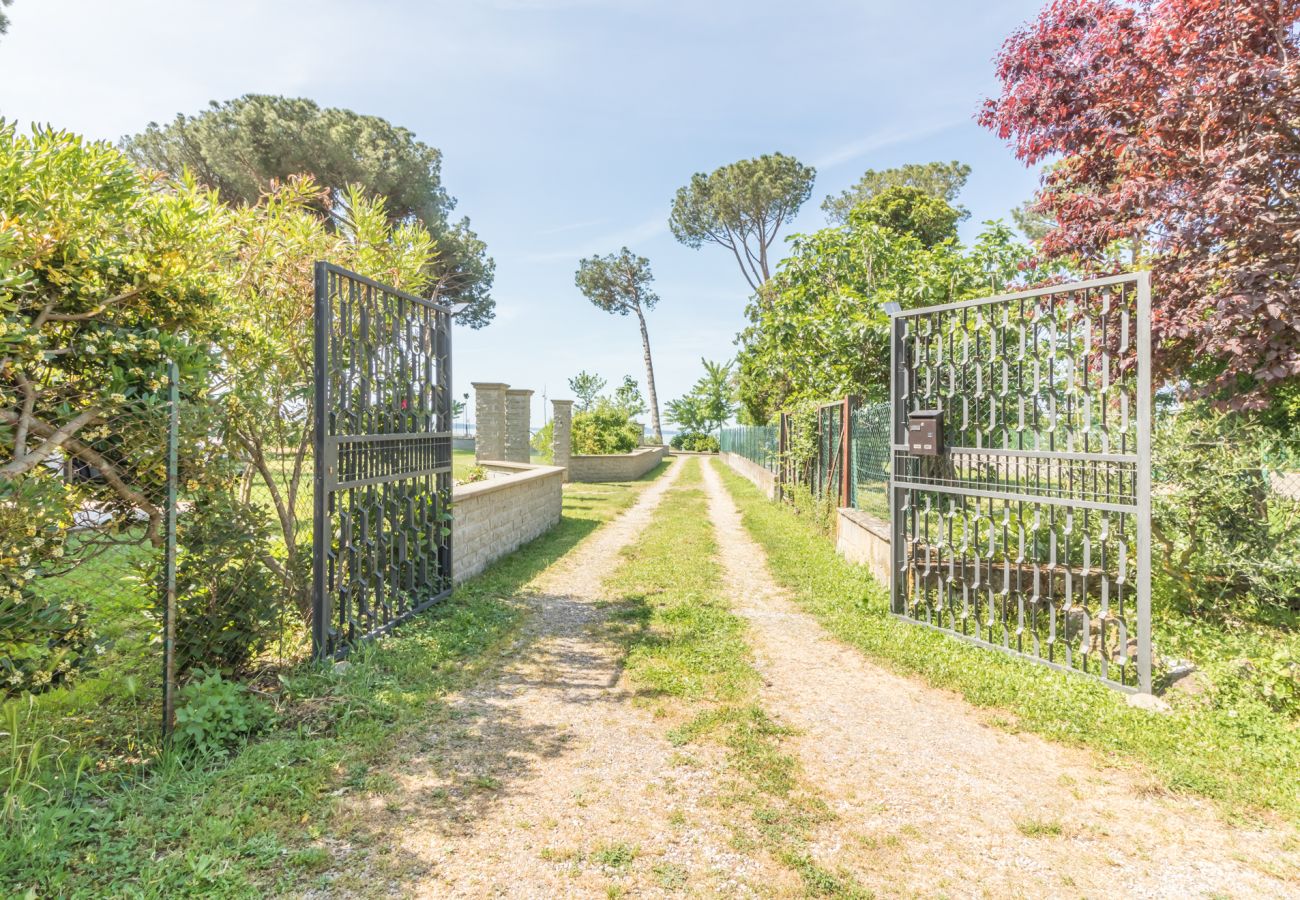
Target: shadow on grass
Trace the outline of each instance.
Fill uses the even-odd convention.
[[[316,883],[329,892],[329,872],[368,869],[339,859],[336,813],[339,804],[360,791],[387,802],[385,772],[406,754],[418,754],[430,727],[457,717],[443,699],[499,659],[525,618],[519,594],[535,577],[637,498],[634,486],[610,486],[603,503],[580,510],[567,505],[559,525],[458,587],[453,597],[378,641],[359,646],[343,669],[308,664],[281,673],[278,725],[222,758],[198,759],[169,754],[138,776],[126,778],[89,769],[53,783],[28,767],[18,791],[7,783],[0,840],[0,895],[28,893],[100,896],[131,892],[149,896],[258,895],[270,888],[299,894]],[[562,750],[561,736],[539,732],[504,717],[494,727],[505,742],[541,756]],[[504,775],[486,775],[470,784],[487,803],[518,764],[513,755],[504,759]],[[452,814],[472,818],[482,806],[476,800]],[[399,855],[389,861],[399,869],[414,862]],[[308,834],[332,835],[311,843]]]
[[[671,638],[652,629],[654,610],[646,592],[630,592],[613,601],[608,601],[603,605],[607,609],[605,627],[608,637],[619,644],[622,649],[617,661],[618,677],[622,677],[630,652],[640,649],[653,656],[655,652],[671,644]],[[641,680],[634,680],[629,688],[637,698],[652,699],[670,696],[670,692]]]

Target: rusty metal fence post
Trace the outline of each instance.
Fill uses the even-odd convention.
[[[840,508],[847,508],[853,506],[853,486],[851,461],[852,457],[851,452],[852,416],[857,403],[857,398],[851,394],[843,399],[842,408],[840,461]]]

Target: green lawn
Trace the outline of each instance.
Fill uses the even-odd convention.
[[[277,710],[275,727],[225,758],[203,760],[156,752],[156,686],[98,681],[93,692],[69,691],[3,704],[0,785],[5,786],[0,818],[0,896],[211,896],[260,897],[269,892],[303,892],[317,885],[317,873],[330,866],[330,856],[314,842],[327,830],[340,796],[383,790],[368,774],[394,759],[404,736],[446,711],[441,698],[489,662],[518,629],[524,613],[516,597],[536,575],[632,502],[643,487],[667,467],[662,465],[637,483],[567,485],[560,525],[457,589],[453,598],[383,639],[358,649],[345,673],[306,663],[287,672],[267,691]],[[138,731],[134,757],[106,767],[101,747],[85,736]],[[136,713],[122,715],[119,702]]]
[[[754,486],[725,466],[717,467],[742,511],[746,528],[767,552],[774,577],[833,634],[901,673],[921,676],[932,684],[959,692],[973,704],[998,710],[996,720],[1006,728],[1031,730],[1053,739],[1094,749],[1107,761],[1144,766],[1169,789],[1199,793],[1217,800],[1227,812],[1245,816],[1269,810],[1300,823],[1300,726],[1252,697],[1210,704],[1194,697],[1178,701],[1170,714],[1155,714],[1129,707],[1123,695],[1087,678],[1055,672],[1031,662],[992,652],[889,615],[886,592],[865,568],[845,561],[816,526],[787,507],[769,501]]]

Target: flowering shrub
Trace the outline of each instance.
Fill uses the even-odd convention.
[[[110,505],[109,515],[144,516],[146,537],[157,543],[162,525],[159,446],[165,415],[168,360],[180,364],[189,397],[200,397],[212,331],[221,327],[221,289],[212,276],[216,262],[226,255],[225,214],[211,196],[189,184],[163,185],[138,170],[112,146],[44,128],[21,136],[11,124],[0,124],[0,393],[0,479],[12,482],[61,462],[64,468],[96,472],[97,502]]]
[[[487,471],[482,465],[475,465],[466,470],[463,476],[457,480],[457,484],[469,484],[481,482],[487,480]]]
[[[93,639],[82,605],[74,601],[44,598],[35,587],[46,566],[57,565],[64,553],[64,536],[71,517],[65,487],[54,478],[36,476],[0,483],[0,692],[7,695],[40,691],[66,681],[77,668]]]

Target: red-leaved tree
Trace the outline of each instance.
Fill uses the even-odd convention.
[[[1263,406],[1272,391],[1300,378],[1300,0],[1055,0],[1030,24],[1010,37],[996,61],[1002,94],[985,102],[979,121],[1012,143],[1017,156],[1029,164],[1058,159],[1045,177],[1038,206],[1058,223],[1042,242],[1043,252],[1094,266],[1113,257],[1117,241],[1129,242],[1142,264],[1152,267],[1155,286],[1153,325],[1162,372],[1242,409]]]

